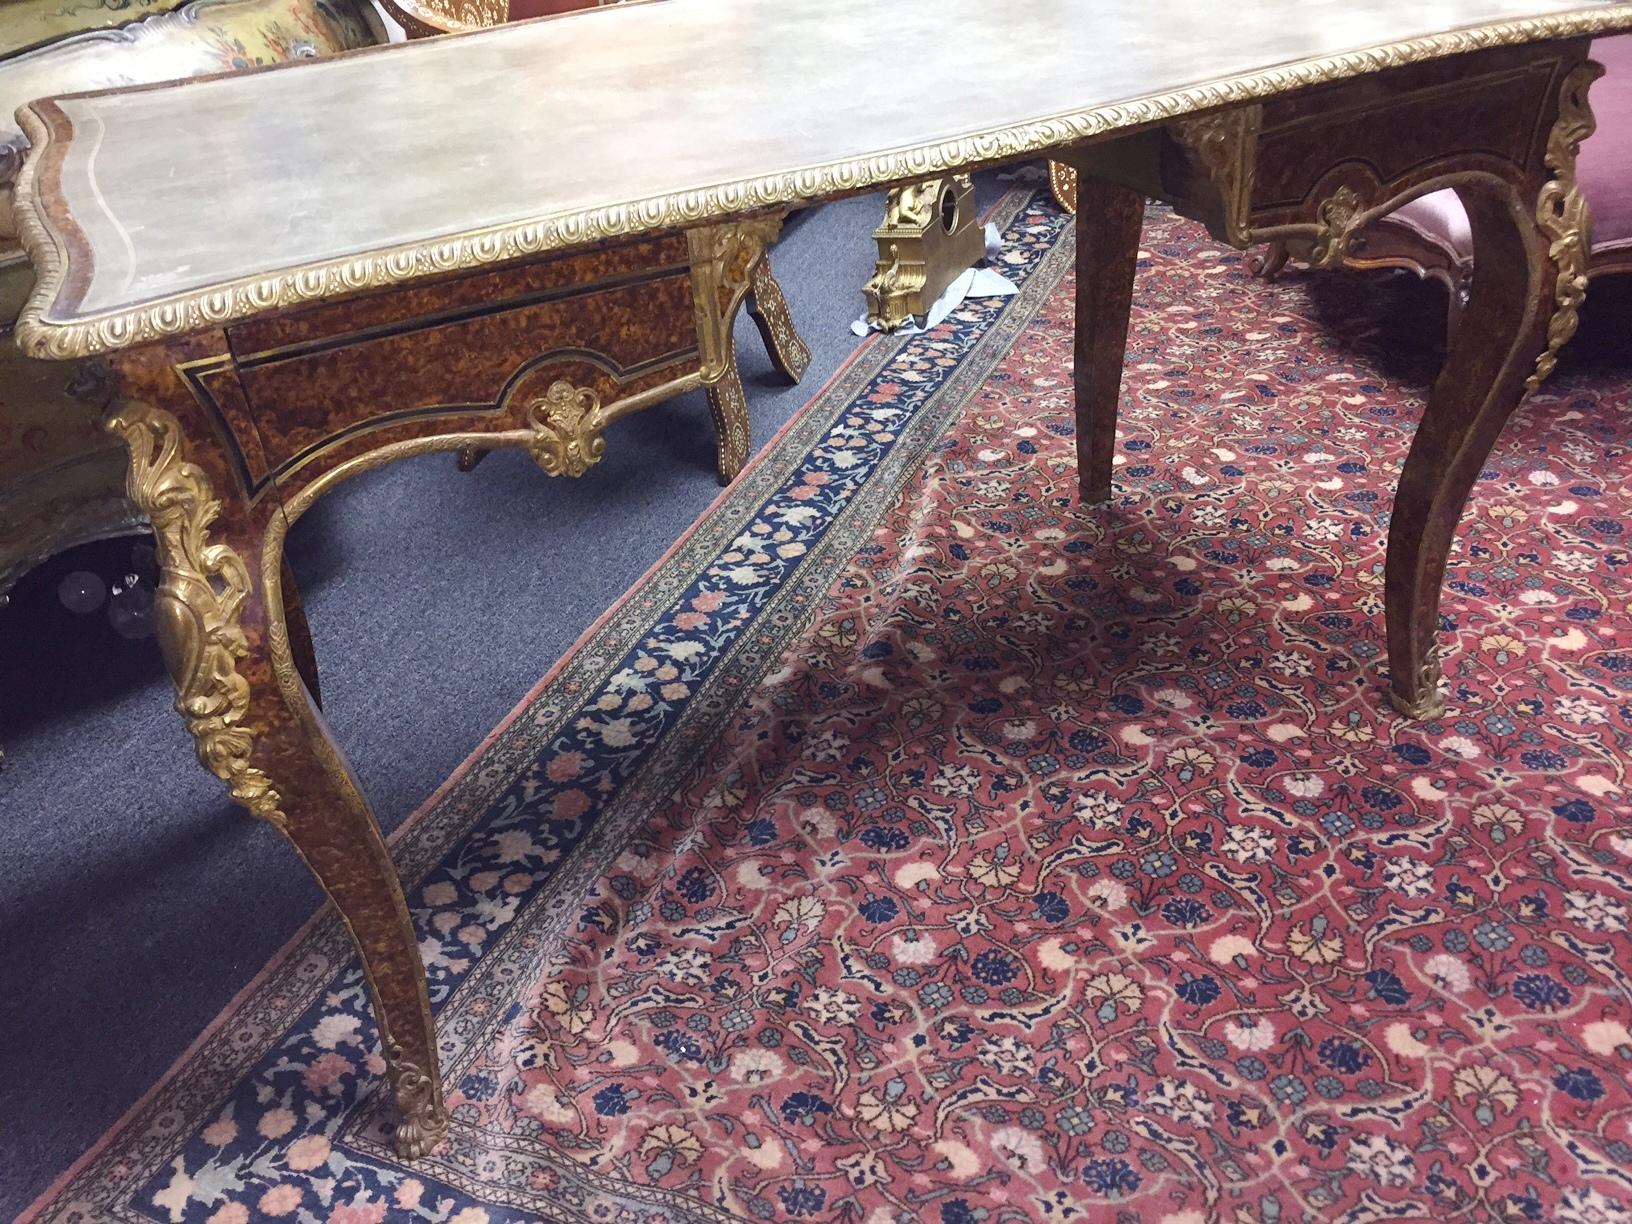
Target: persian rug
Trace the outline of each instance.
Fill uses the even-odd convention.
[[[690,1224],[811,1219],[852,1224],[1430,1219],[1595,1222],[1632,1219],[1632,781],[1632,611],[1628,611],[1629,371],[1561,377],[1513,422],[1479,483],[1444,602],[1449,709],[1439,722],[1408,724],[1385,707],[1380,587],[1390,496],[1437,359],[1432,298],[1344,274],[1254,282],[1243,259],[1167,213],[1152,213],[1140,262],[1114,504],[1077,505],[1070,382],[1073,274],[1070,226],[1040,198],[1010,202],[1003,269],[1023,287],[1009,302],[970,302],[931,333],[867,347],[662,563],[603,620],[397,843],[438,1007],[453,1124],[448,1144],[410,1167],[390,1154],[368,1002],[341,931],[321,921],[263,976],[143,1104],[30,1212],[49,1220]]]

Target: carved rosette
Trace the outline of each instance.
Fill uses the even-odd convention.
[[[1557,269],[1554,295],[1556,307],[1548,328],[1547,345],[1525,385],[1525,395],[1535,392],[1556,366],[1559,351],[1578,329],[1579,310],[1585,298],[1590,237],[1590,213],[1576,180],[1576,165],[1581,143],[1595,131],[1596,123],[1587,98],[1590,86],[1604,71],[1601,65],[1588,61],[1579,64],[1566,75],[1561,88],[1558,113],[1545,149],[1544,162],[1553,175],[1538,194],[1536,221],[1549,243],[1549,256]]]
[[[231,547],[209,541],[209,529],[221,510],[202,468],[184,459],[181,424],[168,411],[129,403],[108,421],[108,429],[122,437],[129,451],[128,494],[152,522],[163,576],[154,602],[159,638],[178,693],[176,704],[196,742],[198,758],[205,767],[228,784],[232,796],[253,814],[285,831],[287,824],[280,798],[267,776],[249,763],[255,734],[245,723],[250,701],[249,683],[236,671],[236,662],[247,653],[247,642],[239,620],[252,589],[248,567]]]
[[[605,444],[602,434],[605,422],[599,394],[592,389],[577,387],[564,380],[558,380],[528,406],[525,421],[534,434],[527,449],[541,469],[550,476],[580,477],[604,456]]]

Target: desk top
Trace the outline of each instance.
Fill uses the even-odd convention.
[[[28,354],[63,358],[127,347],[322,297],[393,284],[615,237],[689,225],[1025,156],[1183,114],[1478,48],[1632,29],[1632,4],[1550,0],[952,0],[689,0],[619,6],[257,72],[33,103],[18,114],[34,146],[18,185],[18,221],[40,279],[16,331]]]

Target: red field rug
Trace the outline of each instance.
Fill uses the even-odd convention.
[[[1512,424],[1475,493],[1445,600],[1448,711],[1438,723],[1408,724],[1385,707],[1380,588],[1390,495],[1437,358],[1437,305],[1424,287],[1327,273],[1265,286],[1191,224],[1153,213],[1138,283],[1115,504],[1086,510],[1075,503],[1071,396],[1072,246],[1069,228],[1037,199],[1006,230],[1018,299],[969,305],[936,333],[870,348],[553,677],[403,840],[400,851],[433,979],[454,1121],[448,1145],[412,1167],[389,1154],[366,1001],[332,922],[292,951],[131,1119],[38,1207],[38,1218],[334,1221],[844,1221],[848,1224],[1018,1224],[1033,1221],[1627,1220],[1632,1217],[1632,779],[1632,612],[1628,608],[1632,372],[1597,369],[1561,377]]]

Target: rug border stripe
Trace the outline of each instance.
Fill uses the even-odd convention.
[[[687,545],[716,510],[731,497],[741,481],[771,459],[778,445],[801,424],[804,415],[863,360],[889,342],[905,343],[911,337],[897,337],[881,332],[868,332],[823,382],[756,451],[732,485],[724,486],[662,554],[586,627],[446,779],[385,838],[392,853],[469,775],[478,760],[499,740],[620,610],[624,604]],[[31,1224],[170,1086],[178,1074],[228,1024],[247,999],[288,963],[296,948],[314,936],[334,915],[326,902],[318,906],[153,1081],[145,1091],[15,1217],[16,1224]],[[1035,191],[1033,184],[1010,182],[980,217],[982,224],[998,214],[1013,197]]]

